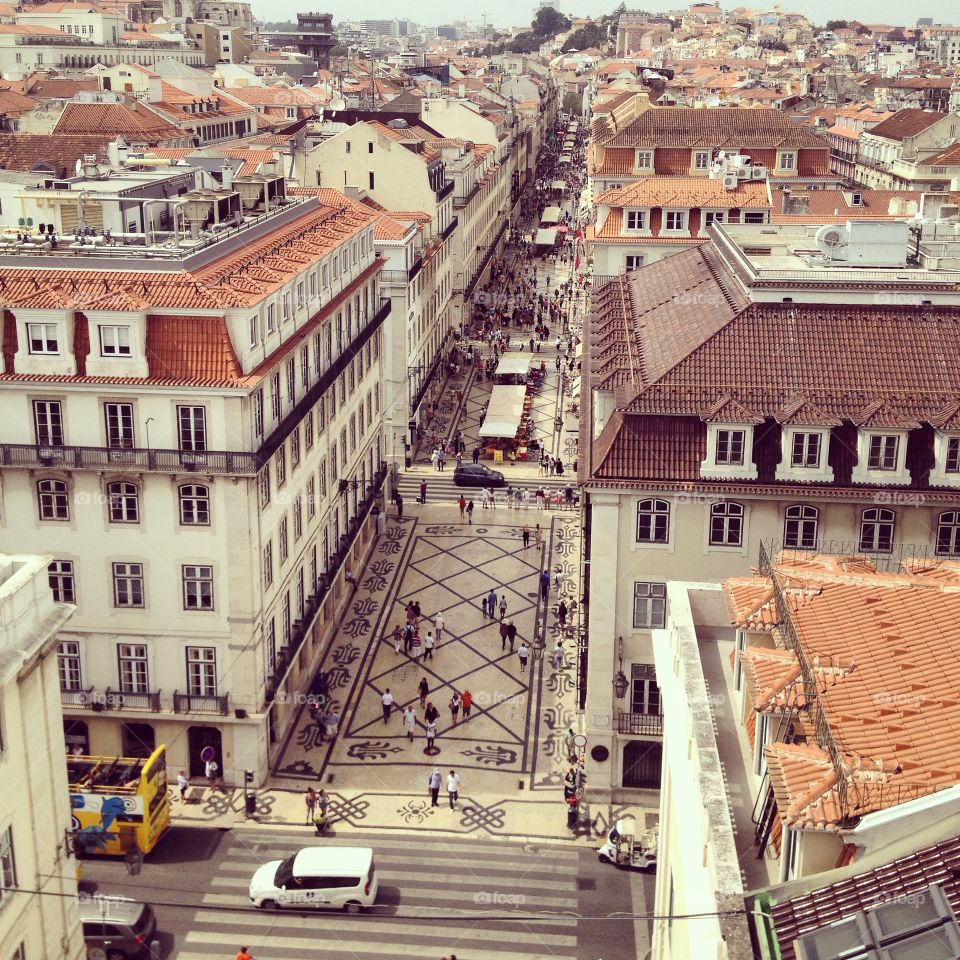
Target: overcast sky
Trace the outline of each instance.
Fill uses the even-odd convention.
[[[335,22],[348,19],[386,19],[407,17],[419,23],[434,25],[466,18],[480,19],[485,12],[488,23],[501,27],[530,24],[535,4],[530,0],[478,0],[467,5],[460,0],[408,0],[330,0],[308,4],[302,0],[252,0],[255,14],[260,20],[294,19],[298,10],[319,9],[333,13]],[[954,0],[920,0],[916,3],[905,3],[901,0],[783,0],[780,7],[804,13],[817,25],[834,18],[856,19],[870,23],[883,22],[898,25],[912,25],[919,17],[931,17],[935,22],[960,24],[960,12]],[[567,15],[596,16],[608,13],[617,6],[618,0],[559,0],[556,8]],[[675,4],[637,1],[626,6],[652,10],[679,9]],[[723,3],[724,8],[751,6],[749,2]]]

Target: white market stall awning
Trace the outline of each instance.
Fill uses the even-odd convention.
[[[540,229],[536,230],[535,245],[550,246],[555,245],[557,234],[556,227],[547,229]]]
[[[559,161],[561,163],[569,163],[572,161],[572,157],[570,153],[565,153],[560,156]]]
[[[555,190],[565,190],[567,186],[566,182],[563,180],[554,180],[551,184],[551,188]]]
[[[502,355],[495,371],[495,375],[524,375],[528,374],[532,357],[529,354],[517,352],[509,352]]]
[[[523,407],[526,391],[525,386],[493,386],[485,417],[479,432],[479,437],[506,438],[515,438],[523,415]]]
[[[545,209],[541,217],[541,224],[553,224],[559,222],[562,218],[562,212],[559,206],[548,206]]]

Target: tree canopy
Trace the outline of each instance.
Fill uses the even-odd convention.
[[[831,20],[826,23],[825,30],[828,31],[833,32],[839,29],[846,29],[849,25],[849,21],[839,19],[837,20]]]
[[[607,39],[607,28],[597,24],[588,24],[573,32],[563,45],[562,51],[567,52],[574,50],[581,51],[593,47],[600,47]]]
[[[543,7],[538,10],[531,24],[533,35],[540,38],[550,38],[569,29],[570,25],[570,20],[551,7]]]

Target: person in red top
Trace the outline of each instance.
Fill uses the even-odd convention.
[[[461,704],[463,713],[463,717],[466,722],[470,717],[472,706],[472,694],[468,689],[463,691],[461,698]]]
[[[242,946],[236,956],[235,960],[253,960],[252,955],[248,953],[248,949],[247,946]]]

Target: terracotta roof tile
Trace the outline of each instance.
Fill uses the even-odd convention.
[[[721,180],[702,177],[681,176],[677,177],[657,176],[647,177],[623,187],[604,191],[594,199],[594,206],[604,204],[622,208],[631,207],[650,208],[654,207],[675,208],[708,208],[764,210],[771,207],[766,181],[742,180],[735,190],[727,190]]]
[[[165,142],[183,140],[185,134],[181,129],[163,120],[139,102],[130,107],[123,103],[72,103],[67,103],[53,131],[54,135],[67,134],[94,134],[114,138],[119,135],[135,141],[145,141],[153,145]]]
[[[116,136],[102,132],[86,134],[62,134],[0,133],[0,168],[28,172],[42,168],[51,170],[55,177],[74,174],[76,162],[88,154],[106,160],[108,143]]]
[[[224,318],[208,316],[175,316],[147,315],[146,355],[151,378],[163,380],[226,383],[240,379],[241,368],[231,342]]]
[[[874,126],[868,133],[873,136],[899,141],[909,137],[915,136],[946,117],[947,114],[931,112],[913,108],[905,108],[894,113],[892,117]]]

